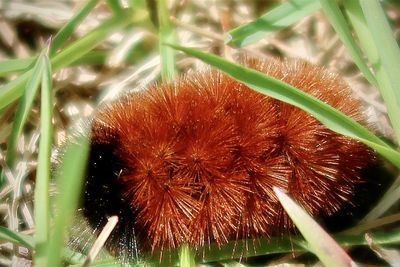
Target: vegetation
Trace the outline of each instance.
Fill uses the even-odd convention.
[[[400,53],[398,42],[400,34],[400,6],[396,1],[360,0],[333,1],[329,0],[307,0],[273,1],[269,4],[258,1],[151,1],[137,0],[115,1],[88,0],[79,5],[80,1],[43,1],[49,5],[26,1],[4,1],[0,2],[0,27],[4,27],[0,34],[0,162],[1,166],[0,189],[0,266],[32,261],[37,266],[83,266],[86,256],[66,245],[67,234],[72,222],[80,194],[88,141],[84,135],[66,147],[60,171],[52,172],[56,150],[68,134],[78,131],[79,119],[87,117],[99,105],[129,90],[142,88],[161,79],[168,81],[190,69],[201,69],[206,64],[217,68],[262,93],[289,103],[307,111],[332,130],[359,140],[372,148],[394,166],[395,174],[400,167],[400,152],[398,148],[400,137]],[[333,266],[340,261],[348,264],[352,262],[343,249],[351,254],[351,248],[359,246],[375,251],[382,261],[392,264],[400,260],[400,255],[392,250],[400,245],[398,204],[400,196],[400,177],[398,177],[377,204],[360,223],[344,232],[329,235],[321,229],[282,191],[277,193],[282,204],[300,230],[302,236],[258,240],[260,249],[252,248],[253,241],[248,241],[247,256],[279,255],[271,259],[272,263],[293,262],[292,258],[309,253],[315,254],[324,264]],[[379,133],[367,129],[340,112],[284,83],[233,62],[230,58],[240,53],[247,53],[253,56],[301,57],[339,72],[350,84],[364,102]],[[219,262],[229,266],[251,265],[251,261],[240,261],[240,244],[233,242],[220,249],[212,246],[197,254],[185,246],[178,251],[171,251],[166,265],[193,266],[194,262]],[[99,258],[91,262],[91,266],[110,266],[120,264],[115,259]],[[144,256],[141,265],[159,264],[159,255]],[[323,248],[328,245],[333,252],[327,256]],[[30,21],[24,18],[29,13]]]

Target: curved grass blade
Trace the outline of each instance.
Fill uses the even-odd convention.
[[[372,66],[375,68],[375,76],[378,83],[380,92],[387,108],[387,112],[397,140],[400,140],[400,122],[398,115],[400,112],[399,98],[391,84],[386,70],[381,62],[378,49],[378,45],[384,42],[376,41],[371,32],[358,0],[348,0],[344,1],[344,5],[346,13],[356,33],[364,52]]]
[[[319,0],[323,10],[331,24],[334,29],[347,49],[352,58],[353,58],[354,62],[362,72],[367,80],[373,85],[377,87],[377,82],[374,76],[369,68],[366,64],[361,51],[357,45],[354,39],[347,23],[336,1],[328,0]]]
[[[393,149],[388,146],[376,143],[366,139],[360,138],[356,138],[359,140],[370,147],[374,149],[380,154],[391,162],[396,166],[399,168],[400,168],[400,154],[397,150]]]
[[[58,71],[60,68],[65,67],[73,63],[77,60],[81,58],[93,49],[113,32],[127,25],[133,21],[131,8],[128,10],[123,12],[122,15],[117,18],[113,18],[109,19],[93,30],[82,38],[72,44],[53,57],[51,61],[54,72]],[[16,79],[8,83],[0,88],[0,110],[13,102],[20,97],[29,78],[32,74],[32,70],[29,70]]]
[[[290,26],[305,17],[317,11],[320,7],[318,0],[293,0],[282,3],[257,19],[247,24],[242,25],[230,31],[226,34],[225,41],[228,44],[238,47],[242,47],[254,43],[272,33]]]
[[[322,262],[326,266],[333,266],[337,267],[342,266],[355,266],[355,264],[352,260],[346,253],[327,232],[322,229],[302,207],[301,207],[285,193],[281,189],[274,187],[273,189],[280,202],[287,213],[304,237],[308,242],[309,248]]]
[[[46,262],[46,247],[49,237],[49,211],[50,207],[49,202],[49,182],[51,174],[51,155],[53,131],[52,126],[53,103],[52,98],[52,79],[50,62],[47,55],[43,58],[44,62],[44,70],[42,74],[41,103],[40,134],[40,139],[38,161],[34,199],[34,213],[36,229],[35,230],[35,256],[34,258],[35,266],[43,266]]]
[[[237,80],[242,82],[251,88],[261,93],[275,98],[300,108],[311,114],[327,127],[332,130],[344,135],[357,139],[374,149],[385,157],[400,169],[400,153],[392,148],[387,144],[364,127],[349,117],[325,103],[314,97],[309,95],[294,87],[277,79],[273,78],[253,69],[247,68],[235,63],[230,62],[222,58],[215,55],[206,53],[196,49],[188,48],[176,45],[169,45],[176,49],[184,52],[189,55],[196,57],[209,64],[226,73]]]
[[[11,243],[26,247],[26,248],[33,249],[34,247],[34,242],[32,237],[20,233],[14,232],[7,228],[2,226],[0,226],[0,241],[4,241],[11,242]]]
[[[349,0],[344,2],[345,11],[349,18],[364,50],[369,60],[374,67],[381,94],[385,102],[388,112],[389,117],[398,141],[400,140],[400,120],[398,115],[400,114],[400,103],[399,105],[400,96],[394,85],[399,84],[400,80],[398,77],[393,77],[393,70],[399,72],[400,51],[392,36],[390,28],[378,2],[367,1]],[[397,203],[400,197],[400,187],[398,187],[400,180],[399,177],[375,207],[369,213],[363,220],[368,221],[378,218],[388,210],[393,204]],[[392,73],[392,81],[390,80],[389,73]],[[366,10],[365,15],[363,10]]]
[[[380,3],[377,1],[360,1],[360,3],[364,16],[372,37],[372,46],[375,46],[378,56],[375,60],[371,61],[375,69],[376,69],[379,86],[382,95],[388,108],[388,112],[397,137],[397,141],[400,142],[400,121],[399,117],[400,111],[400,79],[399,75],[400,71],[400,49],[395,39],[392,31]]]

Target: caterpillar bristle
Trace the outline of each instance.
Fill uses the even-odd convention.
[[[313,117],[300,109],[253,91],[246,86],[215,70],[186,76],[170,84],[153,85],[146,91],[131,93],[99,110],[92,123],[91,154],[83,204],[84,213],[92,225],[108,216],[116,214],[122,218],[114,236],[117,241],[125,240],[121,237],[132,229],[139,242],[139,249],[145,251],[168,250],[188,243],[194,250],[214,242],[221,246],[231,240],[260,238],[293,231],[294,227],[280,205],[272,190],[274,186],[285,189],[313,216],[326,217],[340,212],[342,206],[352,200],[354,188],[363,181],[362,171],[375,162],[375,154],[363,144],[329,130]],[[247,58],[245,64],[292,85],[322,100],[362,123],[363,118],[359,102],[351,96],[351,90],[339,77],[319,67],[298,60],[284,61],[272,60],[265,62]],[[107,245],[123,255],[123,245],[112,244]]]

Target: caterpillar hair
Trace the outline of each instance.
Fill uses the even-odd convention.
[[[154,85],[141,92],[133,92],[99,109],[93,120],[91,128],[91,149],[84,196],[82,203],[83,213],[92,227],[97,229],[106,223],[108,217],[118,214],[119,222],[106,246],[112,254],[137,257],[137,250],[150,252],[174,249],[188,243],[194,250],[214,242],[220,247],[232,240],[265,238],[292,232],[294,227],[272,191],[273,186],[284,189],[313,216],[327,218],[339,213],[348,203],[352,203],[357,186],[365,181],[365,170],[376,162],[376,154],[362,143],[329,130],[311,115],[300,109],[254,91],[243,84],[216,70],[209,70],[201,73],[191,74],[178,79],[174,83]],[[327,103],[361,123],[365,124],[359,101],[352,96],[351,88],[338,76],[322,68],[300,60],[273,60],[263,61],[247,59],[245,64],[285,82]]]

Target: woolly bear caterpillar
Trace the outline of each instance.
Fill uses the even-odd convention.
[[[312,215],[318,217],[328,217],[340,212],[343,206],[352,201],[355,188],[365,179],[363,175],[366,169],[376,161],[375,153],[359,142],[332,132],[310,115],[295,107],[258,93],[218,71],[207,71],[178,79],[175,83],[155,85],[142,92],[131,93],[99,110],[93,120],[91,132],[92,136],[90,157],[83,203],[84,215],[94,229],[104,224],[109,216],[118,215],[120,221],[106,246],[113,255],[137,257],[137,251],[170,250],[185,244],[197,249],[214,242],[220,247],[232,240],[268,237],[292,231],[294,227],[280,205],[272,190],[274,186],[285,189]],[[351,90],[337,75],[303,61],[283,61],[273,60],[266,62],[248,60],[247,65],[292,85],[322,100],[358,121],[363,122],[360,103],[351,96]]]

